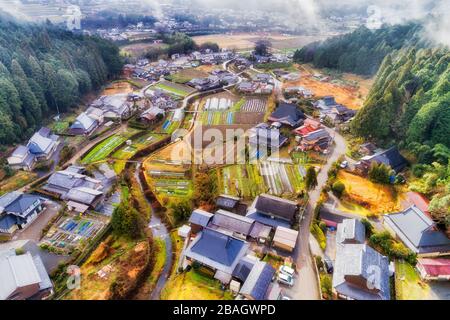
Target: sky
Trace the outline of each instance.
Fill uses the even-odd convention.
[[[265,11],[283,13],[286,17],[286,21],[292,25],[311,24],[319,28],[324,25],[324,18],[331,13],[340,12],[350,13],[357,12],[368,16],[366,25],[370,28],[378,28],[382,23],[395,24],[418,20],[424,20],[425,29],[424,36],[433,41],[450,46],[450,0],[410,0],[404,1],[380,0],[260,0],[140,0],[142,4],[151,8],[157,18],[162,18],[161,3],[169,3],[173,1],[179,1],[207,7],[236,9],[237,10],[247,10],[256,9]],[[0,8],[14,15],[20,19],[26,19],[21,10],[21,0],[0,0]],[[125,6],[130,2],[126,0],[103,0],[109,3],[115,2]]]

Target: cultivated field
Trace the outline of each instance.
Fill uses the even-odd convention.
[[[325,37],[307,36],[291,36],[278,34],[250,33],[241,33],[237,34],[220,34],[199,36],[193,37],[195,42],[200,45],[207,42],[215,42],[222,48],[243,50],[248,49],[252,49],[257,41],[263,39],[269,40],[272,44],[273,48],[277,50],[298,48],[315,41],[323,39]]]
[[[118,81],[120,82],[116,82],[112,83],[102,91],[101,96],[106,95],[111,95],[128,93],[132,93],[134,90],[133,86],[128,82],[126,81]]]
[[[289,164],[283,164],[267,161],[262,161],[257,164],[236,165],[228,166],[218,170],[219,188],[221,193],[244,197],[251,200],[261,193],[269,193],[275,195],[291,194],[299,192],[304,189],[304,182],[303,178],[305,170],[302,166]]]
[[[127,138],[123,136],[117,134],[108,138],[100,143],[89,152],[81,161],[82,164],[88,164],[103,160],[107,158],[111,153],[116,148],[127,140]]]
[[[188,86],[167,81],[163,81],[155,85],[150,88],[156,88],[181,97],[185,97],[194,92],[196,90]]]
[[[190,81],[195,78],[203,78],[208,77],[208,73],[198,68],[192,68],[190,69],[184,69],[172,75],[166,77],[167,79],[176,83],[184,84]]]
[[[145,53],[151,49],[156,48],[163,48],[167,45],[165,44],[145,43],[135,43],[130,45],[122,46],[120,50],[124,53],[133,57],[141,57],[146,54]]]
[[[252,112],[265,113],[267,108],[267,99],[253,98],[249,99],[248,99],[240,110],[240,111],[245,112]]]
[[[301,72],[301,76],[300,80],[286,82],[283,84],[283,88],[294,86],[302,86],[313,91],[314,95],[317,97],[321,97],[329,95],[334,96],[337,102],[346,106],[352,109],[357,110],[361,108],[373,82],[371,79],[365,79],[355,75],[345,74],[341,77],[349,82],[357,84],[357,86],[352,86],[343,82],[339,83],[325,82],[320,81],[311,76],[321,71],[314,69],[307,65],[301,65],[299,68]]]
[[[401,209],[400,195],[396,195],[392,186],[381,185],[373,183],[367,179],[361,177],[341,170],[337,178],[343,182],[346,188],[346,193],[340,207],[337,209],[356,214],[368,215],[370,212],[379,214],[396,212]]]

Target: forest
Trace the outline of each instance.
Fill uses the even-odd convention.
[[[445,48],[406,48],[394,53],[389,54],[384,60],[377,75],[374,85],[363,107],[357,114],[352,123],[352,133],[378,142],[385,146],[395,144],[409,154],[413,164],[412,173],[416,180],[411,184],[411,189],[422,193],[432,199],[430,209],[435,219],[445,225],[450,233],[450,79],[450,51]]]
[[[311,63],[318,68],[329,68],[336,69],[342,72],[347,72],[370,76],[376,74],[385,56],[394,51],[413,43],[416,47],[419,43],[424,43],[420,39],[420,34],[421,26],[417,24],[409,24],[405,25],[385,26],[376,30],[371,30],[363,26],[351,33],[346,34],[328,39],[322,42],[315,42],[296,51],[294,55],[294,61],[301,63]]]
[[[40,127],[44,119],[49,119],[49,115],[64,112],[77,105],[83,95],[102,86],[107,81],[120,73],[123,65],[119,52],[119,48],[110,42],[99,38],[80,35],[65,31],[50,24],[20,24],[6,16],[0,16],[0,144],[5,145],[16,143],[29,137],[34,131]]]

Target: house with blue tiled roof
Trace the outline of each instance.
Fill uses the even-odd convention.
[[[16,230],[24,228],[34,221],[37,217],[44,209],[44,207],[41,198],[37,196],[18,192],[12,192],[0,197],[0,232],[11,234],[15,232]]]

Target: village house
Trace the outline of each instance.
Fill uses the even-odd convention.
[[[401,172],[408,164],[405,158],[399,153],[398,149],[394,146],[387,150],[381,151],[373,155],[363,157],[356,165],[356,169],[362,173],[367,174],[369,170],[373,161],[379,164],[384,164],[388,166],[397,173]]]
[[[214,278],[228,285],[231,280],[233,272],[240,260],[246,255],[249,248],[249,244],[246,241],[235,238],[218,231],[207,228],[204,228],[187,247],[184,253],[184,255],[189,262],[196,262],[212,271],[214,274]]]
[[[89,116],[84,112],[79,115],[71,126],[70,125],[69,133],[73,135],[89,135],[100,125],[99,121]]]
[[[296,105],[292,104],[284,103],[280,103],[275,111],[269,116],[269,121],[274,122],[278,122],[292,127],[296,127],[303,124],[304,119],[306,118],[303,113]]]
[[[279,226],[276,229],[272,242],[273,247],[276,248],[292,253],[295,249],[299,233],[298,231],[294,230],[284,227]]]
[[[288,138],[282,135],[277,127],[264,123],[262,123],[248,130],[248,136],[251,155],[250,153],[251,158],[259,159],[267,155],[273,151],[277,151],[284,145],[288,142]]]
[[[50,176],[46,184],[42,189],[47,192],[63,200],[70,201],[84,205],[86,205],[93,209],[95,209],[101,201],[103,197],[102,185],[101,181],[95,179],[82,174],[77,171],[69,169],[56,172]]]
[[[244,281],[242,286],[239,292],[245,299],[250,300],[267,300],[273,278],[275,274],[275,269],[269,264],[265,262],[261,261],[255,261]],[[243,271],[244,275],[247,272]]]
[[[30,171],[33,169],[37,162],[50,160],[56,150],[59,143],[59,136],[52,134],[50,129],[43,127],[31,137],[26,146],[18,146],[7,160],[12,169]]]
[[[10,234],[14,233],[17,230],[25,228],[35,220],[41,212],[45,209],[42,201],[40,197],[15,191],[15,192],[8,193],[0,197],[0,232]]]
[[[448,239],[444,232],[439,230],[433,220],[417,207],[413,206],[401,212],[383,216],[383,224],[388,231],[394,236],[400,240],[410,249],[420,257],[434,257],[450,255],[450,239]]]
[[[28,252],[20,255],[13,249],[11,250],[4,250],[0,251],[0,300],[11,300],[42,299],[53,293],[53,286],[45,267],[39,255],[33,255]]]
[[[139,120],[148,124],[152,124],[157,122],[163,119],[165,115],[165,111],[155,106],[153,106],[146,110],[139,116]]]
[[[111,120],[116,120],[125,119],[131,116],[133,107],[133,103],[128,100],[128,94],[116,94],[114,95],[102,96],[93,102],[90,106],[99,109],[103,111],[103,118]]]
[[[330,135],[326,129],[319,129],[309,133],[302,137],[298,146],[297,149],[301,151],[308,151],[312,150],[320,152],[328,149],[332,139]]]
[[[341,246],[337,246],[332,284],[333,288],[333,294],[337,299],[356,300],[390,300],[390,285],[389,262],[388,258],[380,254],[370,247],[365,244],[344,244]],[[373,276],[376,271],[376,277]]]
[[[416,268],[418,271],[422,279],[426,281],[450,281],[450,258],[432,258],[434,259],[426,258],[420,258],[417,262]]]
[[[303,125],[297,128],[292,131],[295,135],[301,138],[302,138],[308,134],[322,128],[322,124],[318,121],[314,119],[310,118],[306,118],[304,121]]]
[[[298,207],[297,203],[292,201],[266,194],[258,195],[248,210],[247,217],[255,220],[260,223],[271,227],[275,229],[280,226],[282,227],[289,228],[294,224],[298,211]]]
[[[345,219],[337,225],[336,238],[336,257],[332,282],[333,288],[333,294],[337,299],[360,300],[390,300],[390,284],[389,259],[365,244],[365,227],[358,219]],[[378,277],[373,277],[375,270],[377,270]]]
[[[190,227],[191,225],[191,230],[193,234],[196,234],[200,232],[209,225],[209,224],[213,217],[213,214],[209,212],[199,209],[195,209],[192,213],[189,219]]]
[[[228,195],[222,194],[223,195],[219,195],[216,199],[216,207],[227,211],[242,215],[245,215],[247,210],[247,205],[244,203],[242,203],[240,198]]]

